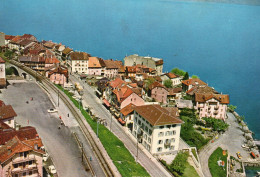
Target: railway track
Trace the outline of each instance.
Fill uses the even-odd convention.
[[[50,88],[57,93],[61,93],[59,95],[60,97],[67,106],[73,115],[76,119],[79,124],[82,131],[84,135],[88,141],[91,147],[99,161],[99,162],[101,165],[106,176],[112,177],[115,176],[115,175],[104,156],[96,142],[93,137],[90,133],[83,120],[84,119],[85,119],[82,114],[78,112],[76,107],[75,106],[63,92],[62,92],[52,83],[45,77],[33,70],[16,61],[10,60],[9,61],[10,63],[16,66],[30,74],[30,75],[34,77],[39,81],[46,85]]]

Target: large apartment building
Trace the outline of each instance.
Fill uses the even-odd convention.
[[[88,74],[88,62],[90,55],[88,53],[82,52],[72,52],[70,55],[72,71],[74,74],[75,72],[81,74]]]
[[[164,108],[159,105],[145,105],[143,106],[136,106],[132,109],[134,109],[134,116],[133,129],[132,133],[135,138],[153,155],[160,154],[168,154],[172,153],[177,150],[178,150],[179,146],[179,142],[181,126],[182,122],[179,118],[178,108],[172,107],[166,107]]]
[[[157,75],[161,75],[163,70],[163,59],[159,58],[150,57],[146,56],[147,57],[141,56],[139,56],[136,54],[128,56],[127,55],[124,59],[124,65],[126,66],[130,66],[141,65],[145,66],[149,68],[155,69],[157,73]]]

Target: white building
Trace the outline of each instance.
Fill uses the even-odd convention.
[[[86,74],[88,73],[88,62],[90,55],[84,52],[74,52],[70,54],[71,63],[72,71],[73,73]]]
[[[134,107],[134,119],[132,135],[139,140],[137,141],[142,144],[150,153],[154,155],[159,154],[168,154],[178,150],[179,146],[179,142],[181,126],[183,122],[177,117],[179,116],[178,109],[174,107],[166,107],[164,108],[159,105],[146,105],[142,106],[138,106]]]
[[[6,78],[5,73],[5,62],[0,56],[0,78],[4,78],[5,79]]]

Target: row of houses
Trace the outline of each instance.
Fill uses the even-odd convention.
[[[30,126],[22,127],[16,126],[15,122],[15,118],[17,115],[11,105],[7,105],[2,101],[0,99],[0,176],[30,176],[34,177],[43,176],[43,171],[42,158],[45,153],[43,149],[43,144],[35,128]]]

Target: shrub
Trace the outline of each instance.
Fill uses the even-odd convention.
[[[180,154],[179,152],[173,161],[170,165],[170,167],[169,165],[171,171],[174,171],[181,175],[184,173],[185,168],[187,161],[189,155],[188,152],[180,152]]]
[[[186,72],[185,71],[178,68],[175,68],[171,70],[171,73],[173,73],[180,76],[184,76]]]
[[[213,127],[211,128],[215,131],[222,132],[220,131],[225,131],[228,127],[229,125],[223,121],[222,120],[209,117],[210,118],[205,117],[202,119],[206,121],[206,125],[204,126],[209,127]]]
[[[170,79],[166,79],[168,80],[165,80],[163,84],[164,84],[164,86],[168,88],[172,88],[172,83],[174,82]]]

